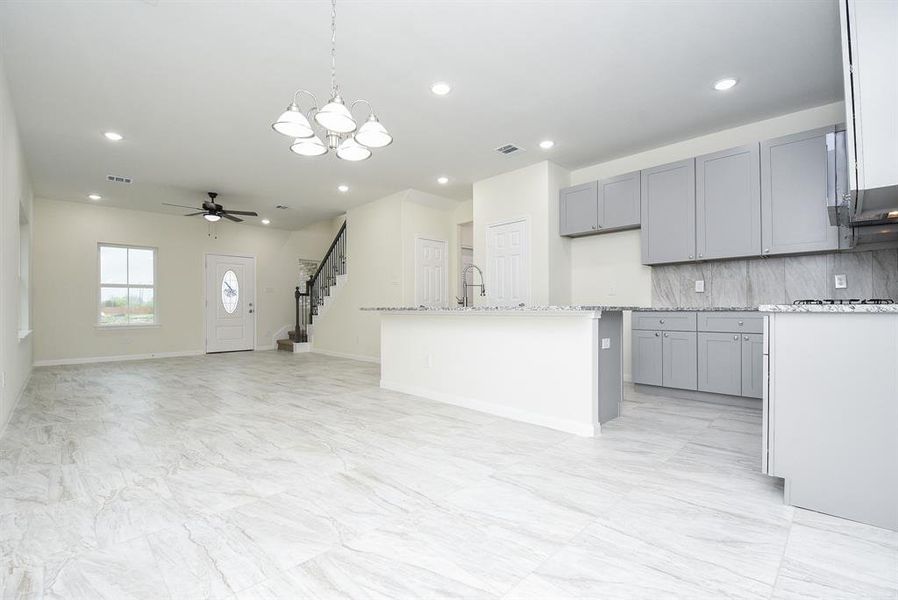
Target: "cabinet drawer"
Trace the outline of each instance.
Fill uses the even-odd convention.
[[[763,333],[763,313],[757,312],[699,312],[697,316],[697,330],[703,332],[751,333]]]
[[[632,325],[632,329],[643,330],[672,331],[696,331],[696,313],[692,312],[634,312],[631,319]]]

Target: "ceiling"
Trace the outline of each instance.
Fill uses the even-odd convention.
[[[833,1],[544,1],[342,1],[338,6],[337,73],[345,98],[368,98],[396,141],[362,163],[347,163],[331,155],[306,159],[289,152],[290,141],[269,128],[299,86],[313,90],[323,101],[329,89],[330,6],[326,0],[295,2],[191,2],[124,0],[116,2],[6,0],[0,8],[0,43],[35,191],[39,197],[86,202],[88,192],[103,194],[102,204],[176,213],[161,202],[199,205],[207,190],[215,190],[226,208],[256,210],[276,227],[294,229],[410,186],[457,199],[470,198],[474,181],[546,159],[575,168],[713,131],[842,99],[837,4]],[[730,74],[740,83],[727,93],[714,92],[712,82]],[[452,83],[453,91],[443,98],[431,94],[429,85],[438,79]],[[493,149],[510,141],[526,149],[518,155],[502,156]],[[132,177],[132,185],[106,183],[106,174]],[[101,133],[119,131],[126,139],[112,144]],[[536,145],[544,138],[556,140],[555,148],[545,152]],[[448,186],[435,183],[440,174],[451,178]],[[345,195],[335,190],[338,183],[352,187]]]

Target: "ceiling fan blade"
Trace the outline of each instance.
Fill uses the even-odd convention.
[[[220,211],[223,213],[237,215],[254,216],[258,216],[258,213],[251,211],[245,211],[225,210]]]
[[[202,210],[201,208],[190,206],[175,204],[162,202],[164,203],[161,204],[169,206],[184,208],[196,210]]]
[[[243,222],[243,219],[238,218],[224,212],[223,213],[222,211],[221,216],[234,222]]]
[[[195,216],[199,215],[206,214],[205,211],[201,211],[199,212],[190,213],[188,214],[182,216]]]

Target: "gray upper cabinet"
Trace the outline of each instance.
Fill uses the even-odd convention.
[[[697,373],[696,332],[664,331],[662,335],[662,385],[666,387],[695,390],[697,389]]]
[[[598,226],[600,230],[616,230],[640,227],[640,202],[641,198],[640,189],[640,171],[631,173],[598,181],[598,195],[599,217]]]
[[[760,148],[761,169],[762,227],[762,254],[767,255],[834,250],[839,248],[839,229],[830,225],[827,208],[829,174],[835,169],[833,154],[827,152],[827,134],[834,132],[834,126],[763,141]]]
[[[742,335],[733,333],[704,333],[698,333],[698,389],[702,391],[733,395],[740,395],[742,386]]]
[[[595,232],[598,226],[598,187],[597,182],[591,182],[559,190],[559,204],[559,235],[579,235]]]
[[[760,160],[759,144],[755,143],[695,158],[696,190],[696,252],[699,260],[761,255],[761,221]]]
[[[662,344],[661,331],[651,331],[633,330],[631,339],[632,351],[632,376],[634,383],[658,386],[662,385]]]
[[[643,264],[657,264],[690,261],[695,259],[695,160],[691,158],[686,160],[641,171],[641,240]]]
[[[763,398],[763,334],[747,334],[742,336],[742,351],[741,355],[742,363],[741,373],[742,377],[742,396],[757,398]]]

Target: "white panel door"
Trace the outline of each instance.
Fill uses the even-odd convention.
[[[434,306],[443,307],[448,306],[448,242],[423,238],[417,238],[415,254],[415,305]]]
[[[487,293],[491,304],[502,306],[529,305],[531,296],[530,283],[530,262],[527,220],[521,220],[487,227]]]
[[[250,350],[255,348],[255,258],[218,255],[206,255],[206,353]]]

